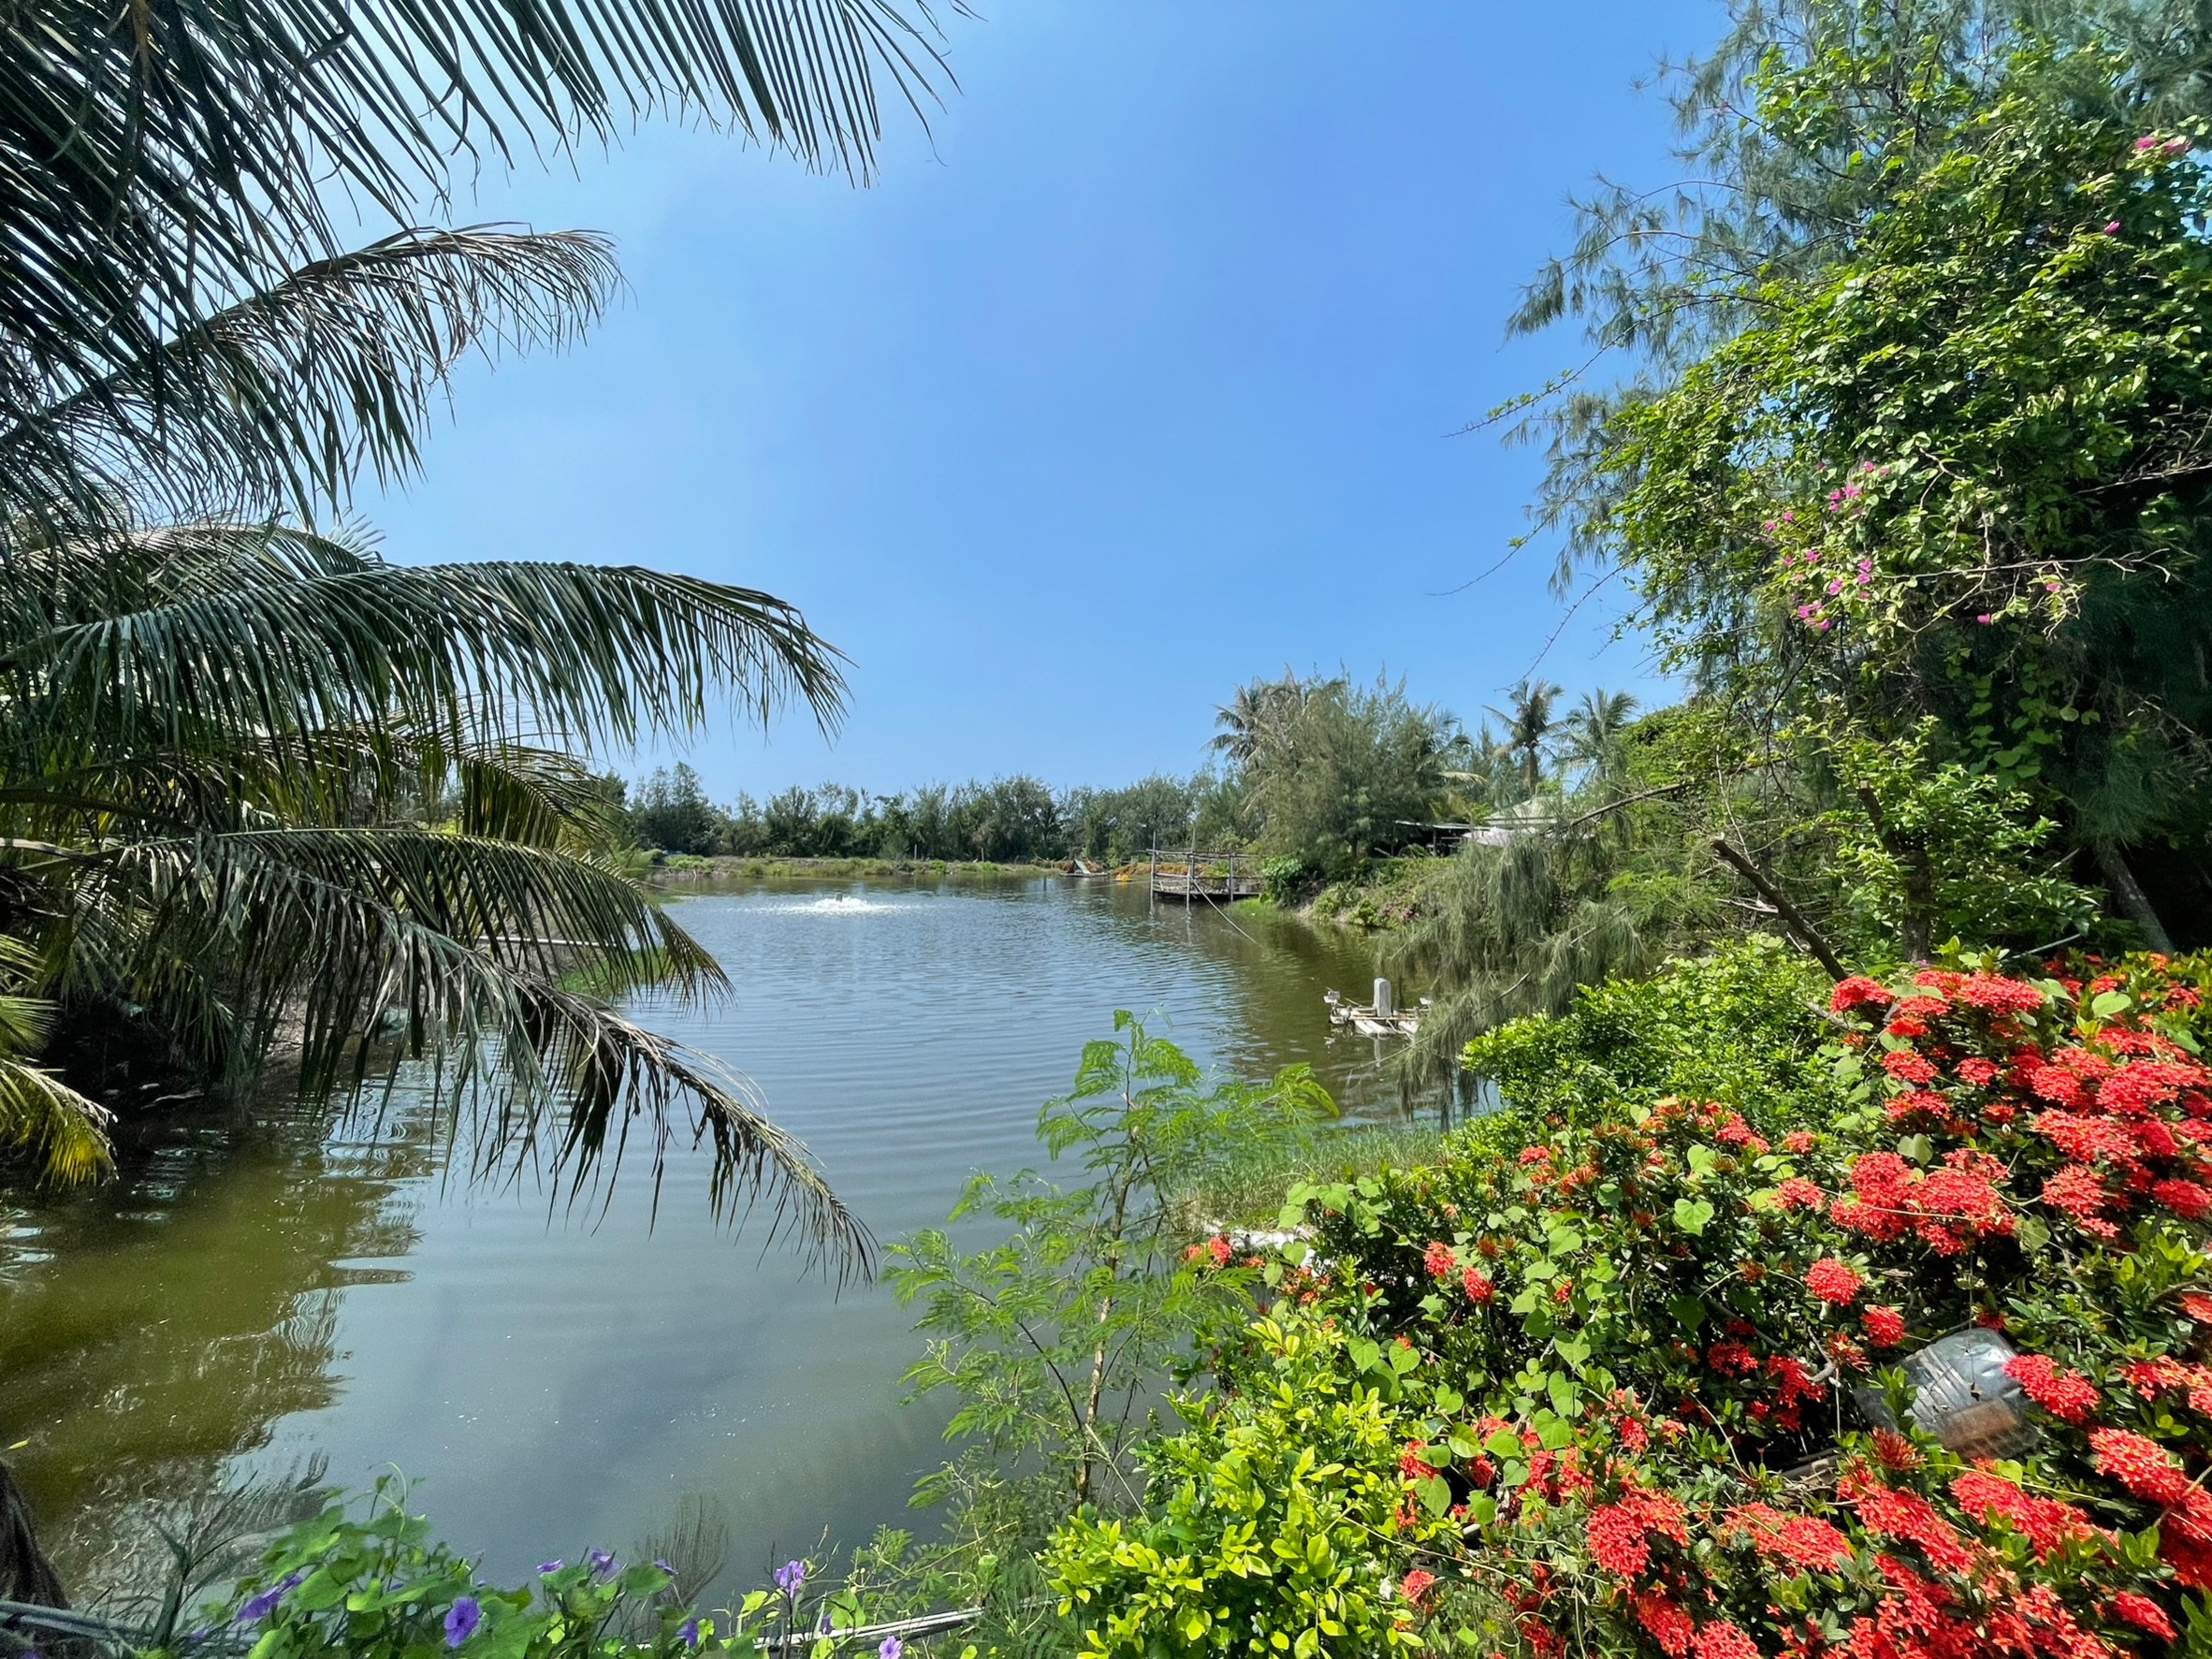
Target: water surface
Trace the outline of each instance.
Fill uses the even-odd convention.
[[[882,1288],[837,1290],[751,1230],[735,1240],[709,1221],[703,1162],[678,1158],[658,1198],[626,1173],[604,1214],[573,1215],[538,1193],[449,1182],[441,1117],[420,1092],[397,1099],[380,1128],[284,1113],[167,1128],[119,1182],[87,1199],[0,1210],[0,1441],[81,1573],[139,1505],[319,1455],[348,1486],[403,1470],[444,1533],[502,1578],[596,1543],[622,1547],[668,1521],[684,1493],[711,1493],[731,1517],[735,1572],[901,1521],[911,1482],[941,1459],[939,1410],[900,1404],[899,1372],[917,1351],[909,1316]],[[633,1016],[741,1068],[761,1086],[775,1120],[808,1142],[847,1201],[883,1241],[940,1221],[970,1172],[1034,1164],[1037,1109],[1070,1084],[1082,1042],[1110,1034],[1115,1008],[1147,1012],[1204,1064],[1252,1078],[1307,1060],[1354,1113],[1394,1112],[1366,1041],[1330,1038],[1320,991],[1362,989],[1373,968],[1360,943],[1276,916],[1167,906],[1113,883],[1036,880],[997,883],[791,885],[677,899],[671,911],[723,962],[738,995],[705,1011],[643,998]]]

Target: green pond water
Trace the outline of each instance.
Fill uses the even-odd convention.
[[[752,1228],[735,1236],[709,1221],[704,1161],[678,1157],[659,1193],[627,1171],[604,1209],[572,1215],[533,1186],[469,1186],[425,1084],[410,1084],[371,1117],[329,1120],[284,1111],[162,1126],[130,1152],[123,1178],[94,1194],[53,1202],[0,1201],[0,1437],[68,1567],[88,1579],[156,1506],[321,1457],[331,1482],[356,1488],[396,1467],[445,1535],[502,1579],[598,1543],[621,1548],[668,1523],[686,1493],[711,1495],[732,1523],[731,1571],[748,1580],[772,1562],[903,1521],[911,1482],[941,1458],[938,1408],[902,1405],[898,1375],[917,1350],[908,1315],[882,1288],[837,1290]],[[1116,1007],[1151,1012],[1203,1063],[1248,1077],[1311,1061],[1353,1114],[1397,1115],[1370,1041],[1331,1035],[1321,991],[1363,991],[1374,968],[1360,942],[1276,916],[1151,904],[1141,887],[1041,879],[994,883],[783,885],[676,899],[672,911],[722,961],[738,994],[707,1011],[643,999],[633,1015],[743,1070],[882,1241],[940,1221],[969,1172],[1039,1162],[1032,1133],[1039,1104],[1068,1087],[1082,1042],[1110,1033]]]

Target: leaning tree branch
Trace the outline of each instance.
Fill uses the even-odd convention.
[[[1839,958],[1803,911],[1777,886],[1758,870],[1751,859],[1723,837],[1714,837],[1710,844],[1715,853],[1746,880],[1779,914],[1813,956],[1839,982],[1849,976]]]

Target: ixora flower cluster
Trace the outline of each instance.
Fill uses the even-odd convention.
[[[1646,1653],[1690,1659],[1843,1652],[1855,1659],[2095,1659],[2212,1638],[2212,1067],[2205,1063],[2206,961],[2146,957],[2006,977],[1986,962],[1836,986],[1829,1019],[1836,1116],[1826,1125],[1761,1121],[1756,1100],[1590,1111],[1445,1164],[1292,1195],[1317,1230],[1312,1259],[1268,1324],[1316,1322],[1360,1350],[1413,1349],[1371,1378],[1402,1426],[1399,1614],[1407,1630],[1481,1652]],[[1925,1356],[1940,1339],[1995,1358],[1978,1395],[1944,1416]]]

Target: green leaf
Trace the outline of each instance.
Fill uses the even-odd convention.
[[[335,1607],[345,1599],[349,1592],[346,1579],[325,1568],[313,1572],[289,1596],[287,1605],[298,1611],[320,1611]]]
[[[2133,1006],[2132,999],[2128,994],[2117,990],[2107,990],[2095,997],[2090,1005],[2092,1014],[2101,1019],[2109,1018]]]
[[[1563,1418],[1571,1419],[1577,1413],[1578,1390],[1574,1378],[1564,1374],[1554,1374],[1550,1380],[1548,1391],[1554,1410]]]
[[[1676,1200],[1673,1208],[1673,1219],[1678,1230],[1694,1236],[1700,1236],[1716,1213],[1713,1204],[1701,1200],[1695,1201],[1683,1198]]]

